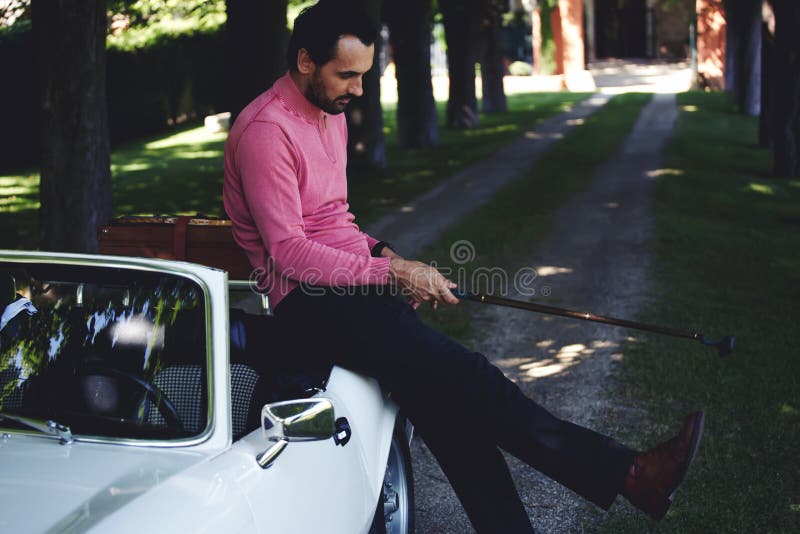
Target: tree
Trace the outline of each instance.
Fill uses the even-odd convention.
[[[500,44],[501,23],[502,13],[508,9],[508,2],[499,0],[484,0],[484,15],[481,20],[480,37],[481,47],[480,62],[482,85],[482,111],[488,113],[503,112],[507,110],[507,104],[503,84],[504,68]]]
[[[29,18],[30,14],[30,0],[7,0],[0,4],[0,28],[10,26],[16,22],[17,20]]]
[[[772,71],[774,78],[772,85],[774,96],[771,121],[773,135],[774,173],[779,176],[800,177],[800,31],[800,3],[795,0],[771,0],[775,16],[775,41]]]
[[[761,102],[759,120],[759,147],[768,148],[772,146],[772,130],[771,121],[774,98],[774,80],[776,76],[774,71],[775,23],[774,12],[770,3],[766,2],[764,6],[764,18],[762,25],[761,68]]]
[[[449,94],[446,115],[446,123],[448,127],[459,128],[472,128],[478,126],[477,101],[475,87],[476,43],[478,16],[478,0],[439,0],[439,5],[442,13],[447,45],[447,60],[449,75]]]
[[[439,138],[438,129],[438,120],[432,88],[430,47],[431,37],[431,0],[409,0],[403,3],[390,1],[385,4],[385,16],[390,32],[389,40],[395,65],[398,97],[397,113],[398,143],[401,148],[427,148],[437,146]]]
[[[762,0],[728,0],[724,2],[727,24],[726,63],[725,70],[726,88],[733,93],[736,102],[741,112],[753,116],[759,115],[761,98],[761,33],[762,19],[761,12]]]
[[[242,0],[226,0],[227,17],[225,41],[227,102],[227,107],[231,114],[232,122],[240,111],[253,99],[272,85],[288,68],[286,61],[286,50],[288,39],[286,20],[287,16],[287,0],[252,1]]]
[[[96,230],[99,225],[107,222],[113,214],[105,80],[106,74],[106,0],[35,0],[32,5],[32,26],[40,70],[41,100],[41,127],[40,197],[41,201],[40,220],[43,248],[58,251],[93,252],[97,250]]]
[[[380,59],[383,42],[380,32],[375,43],[372,68],[365,74],[362,80],[364,95],[350,103],[347,108],[348,138],[348,168],[382,168],[386,166],[386,150],[383,129],[380,83],[381,72],[380,67]],[[364,10],[371,18],[376,27],[381,19],[381,0],[355,0],[360,2]]]

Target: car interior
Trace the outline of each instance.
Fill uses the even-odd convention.
[[[207,337],[202,291],[194,283],[175,276],[161,274],[145,275],[93,267],[0,264],[0,314],[22,298],[30,301],[36,312],[19,311],[0,328],[0,411],[43,420],[52,419],[71,427],[74,434],[137,439],[178,439],[198,435],[205,429],[208,414]],[[291,347],[280,341],[280,334],[268,309],[247,303],[262,297],[249,291],[230,300],[230,369],[233,435],[235,440],[260,427],[261,407],[270,402],[307,397],[323,388],[331,370],[298,366],[291,358]]]

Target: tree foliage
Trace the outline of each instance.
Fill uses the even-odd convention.
[[[165,38],[182,34],[219,31],[226,20],[226,4],[224,0],[108,0],[108,45],[112,48],[127,50],[150,46]]]
[[[30,16],[31,0],[7,0],[0,4],[0,33],[26,31],[30,29]]]

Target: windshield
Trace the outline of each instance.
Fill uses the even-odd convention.
[[[199,434],[206,428],[208,411],[205,307],[202,290],[194,281],[175,275],[106,267],[0,262],[0,412],[43,420],[53,420],[70,428],[74,435],[145,439],[177,439]],[[25,428],[11,419],[0,419],[0,427]]]

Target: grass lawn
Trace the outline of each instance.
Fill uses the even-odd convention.
[[[349,181],[349,201],[359,224],[365,225],[383,212],[424,192],[459,169],[489,155],[547,117],[568,109],[588,95],[567,93],[509,94],[509,112],[482,116],[480,127],[470,130],[440,130],[440,145],[437,149],[402,151],[396,147],[395,104],[384,105],[384,119],[389,167],[380,171],[352,172]],[[226,134],[209,134],[201,127],[192,126],[179,129],[169,134],[152,137],[115,148],[112,154],[115,211],[117,215],[164,213],[222,215],[222,158]],[[22,172],[0,175],[0,224],[4,230],[0,236],[0,248],[36,248],[38,196],[38,174],[35,169]],[[439,112],[443,122],[444,104],[439,102]]]
[[[723,362],[711,350],[693,349],[685,341],[654,335],[637,335],[638,341],[627,347],[616,391],[629,404],[645,409],[652,427],[632,430],[628,442],[642,447],[670,435],[681,415],[699,408],[706,409],[706,429],[697,460],[665,521],[657,523],[623,509],[599,518],[605,531],[742,532],[787,532],[800,530],[800,463],[797,450],[800,440],[800,359],[796,340],[798,303],[800,299],[800,181],[770,178],[771,158],[769,151],[756,147],[757,120],[736,114],[725,94],[688,93],[678,96],[682,111],[666,165],[674,171],[660,179],[655,200],[655,278],[660,298],[640,316],[642,320],[675,325],[693,325],[715,339],[730,333],[737,335],[736,350]]]

